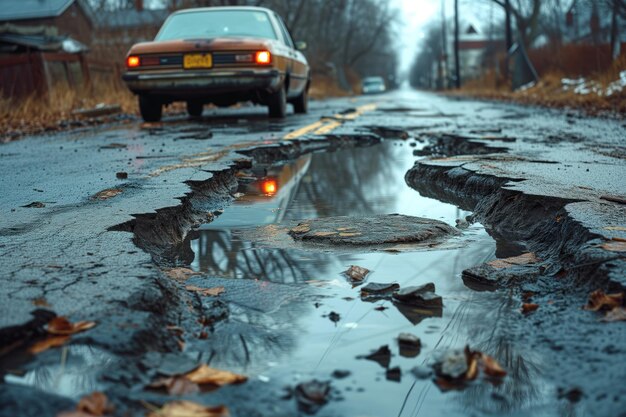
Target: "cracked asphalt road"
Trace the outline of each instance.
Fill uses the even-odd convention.
[[[545,258],[539,279],[515,285],[515,291],[535,291],[540,308],[532,319],[513,323],[498,317],[492,318],[510,343],[552,360],[556,368],[543,370],[551,392],[546,402],[505,407],[507,415],[559,415],[569,406],[576,415],[618,415],[626,406],[623,383],[626,333],[623,323],[598,323],[597,318],[580,309],[590,291],[599,287],[623,292],[626,286],[624,252],[600,249],[602,242],[625,240],[626,130],[623,121],[589,118],[573,113],[470,100],[455,100],[411,90],[374,96],[313,102],[309,115],[290,115],[284,122],[268,121],[262,108],[249,107],[205,112],[203,119],[191,120],[181,116],[166,118],[162,124],[113,126],[29,138],[0,146],[1,195],[0,244],[2,290],[0,294],[0,328],[26,323],[39,304],[73,320],[95,320],[97,327],[72,338],[72,349],[89,345],[114,362],[124,361],[125,376],[117,369],[103,380],[100,367],[93,374],[98,384],[127,415],[141,415],[139,400],[164,402],[162,397],[125,390],[142,382],[141,365],[149,352],[185,356],[175,338],[169,337],[164,326],[179,326],[189,334],[196,331],[198,317],[218,317],[223,305],[201,303],[163,273],[163,248],[181,243],[200,222],[198,214],[227,210],[234,198],[233,180],[220,177],[264,158],[282,159],[335,146],[357,146],[360,141],[401,139],[400,145],[414,144],[426,157],[407,173],[406,183],[423,195],[473,211],[491,234],[517,241]],[[0,386],[1,415],[47,416],[72,406],[74,395],[37,394],[38,390],[7,383]],[[237,415],[294,415],[295,409],[275,403],[280,387],[265,388],[257,381],[220,390],[220,399]],[[301,300],[303,288],[277,286],[275,291],[258,291],[256,281],[222,282],[230,296],[222,303],[233,301],[268,318],[283,304]],[[54,362],[59,355],[50,350],[17,367],[29,370]],[[467,406],[475,416],[489,414],[480,404],[466,404],[459,394],[457,414]],[[330,405],[320,411],[320,415],[345,415],[347,409]],[[389,415],[414,415],[399,406]],[[117,190],[111,198],[99,198],[105,190]],[[555,277],[564,270],[566,278],[555,285]],[[23,207],[35,202],[43,203],[44,207]],[[127,172],[128,178],[117,179],[118,172]],[[551,230],[554,223],[568,226]],[[407,392],[408,401],[419,401]],[[218,333],[212,337],[229,339]],[[215,402],[215,394],[205,397]]]

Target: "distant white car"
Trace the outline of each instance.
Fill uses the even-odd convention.
[[[362,80],[362,94],[372,94],[385,92],[386,88],[385,83],[382,77],[367,77]]]

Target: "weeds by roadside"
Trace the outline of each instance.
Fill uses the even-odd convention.
[[[484,76],[478,79],[467,81],[461,89],[448,94],[456,96],[466,96],[515,102],[523,104],[538,105],[554,108],[581,110],[591,115],[609,114],[613,116],[626,117],[626,87],[607,94],[609,87],[617,82],[626,68],[626,54],[617,59],[607,70],[593,73],[586,77],[571,71],[551,69],[541,76],[539,81],[536,85],[513,92],[507,84],[497,77],[494,71],[487,71]],[[571,86],[572,82],[585,88],[577,88]]]

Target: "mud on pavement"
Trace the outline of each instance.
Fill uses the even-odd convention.
[[[114,409],[101,408],[110,415],[153,415],[164,404],[183,399],[213,407],[207,415],[224,415],[223,403],[233,416],[350,415],[617,415],[626,407],[623,383],[626,333],[620,317],[626,275],[623,140],[624,130],[619,123],[536,109],[476,102],[453,101],[419,93],[385,95],[376,109],[349,119],[340,110],[357,105],[340,101],[319,104],[308,121],[341,120],[342,124],[329,135],[309,130],[304,136],[282,141],[281,136],[299,126],[272,126],[250,114],[226,119],[221,131],[211,117],[196,127],[176,118],[155,129],[103,131],[104,142],[120,144],[92,155],[103,141],[84,136],[59,142],[43,138],[49,181],[28,178],[18,163],[27,163],[28,141],[5,146],[4,173],[14,168],[25,177],[2,208],[13,215],[1,227],[3,299],[1,415],[47,416],[74,409],[80,398],[94,391],[102,391]],[[430,218],[436,230],[448,235],[422,245],[404,245],[405,236],[386,245],[358,243],[360,236],[392,214]],[[51,182],[71,182],[50,156],[59,145],[70,175],[90,171],[98,178],[64,189]],[[179,140],[191,130],[202,133],[212,145],[193,143],[181,151]],[[108,180],[107,172],[125,172],[134,167],[127,177]],[[71,320],[51,322],[48,310]],[[19,207],[37,200],[44,206]]]

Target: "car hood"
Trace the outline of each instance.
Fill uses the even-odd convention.
[[[260,50],[265,49],[272,50],[272,47],[276,41],[267,39],[251,38],[231,38],[224,37],[220,38],[210,38],[173,40],[145,42],[136,44],[131,47],[129,54],[167,53],[184,52],[203,51],[207,50],[214,51]]]

